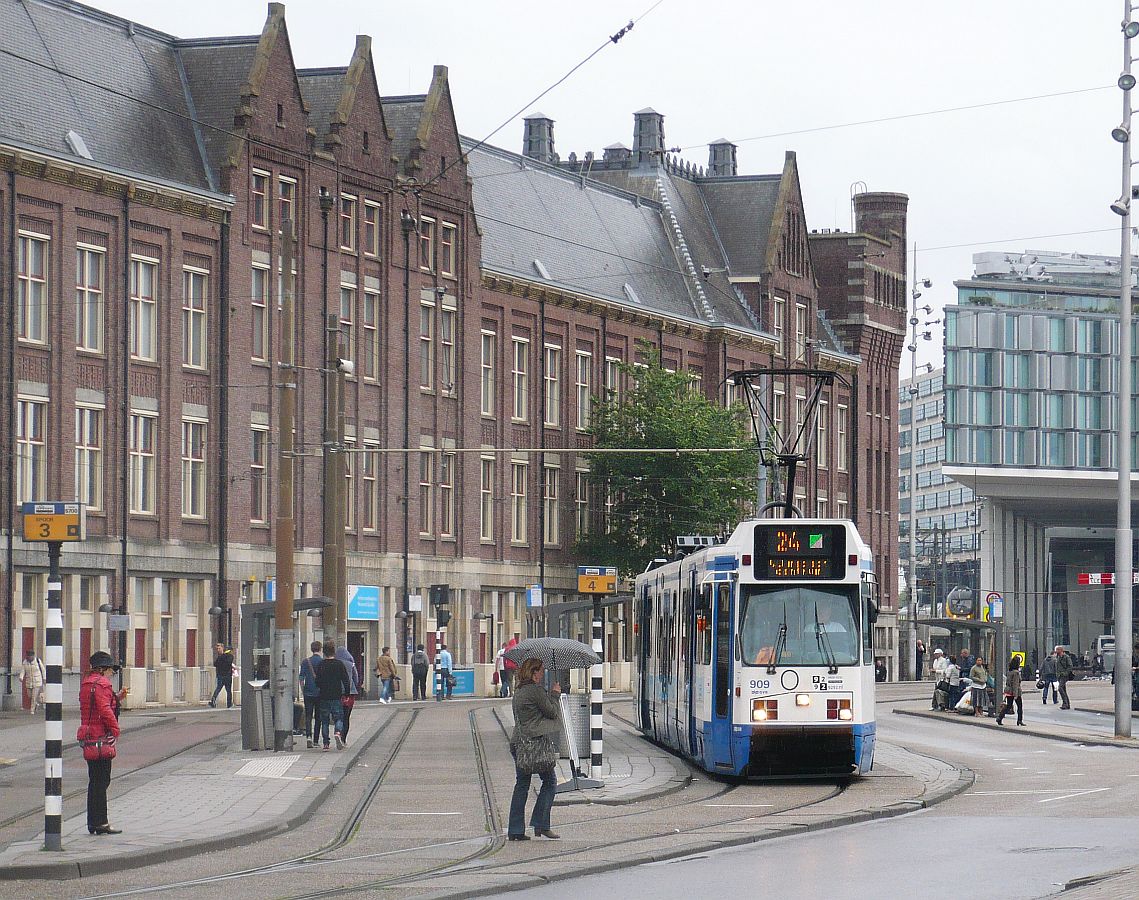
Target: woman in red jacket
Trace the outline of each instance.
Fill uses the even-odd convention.
[[[109,824],[107,806],[107,790],[109,786],[112,760],[116,752],[115,744],[120,732],[117,715],[118,707],[121,696],[115,693],[106,674],[120,668],[106,651],[97,651],[90,658],[90,670],[81,683],[79,694],[81,721],[77,734],[88,766],[89,778],[87,801],[87,824],[89,833],[94,835],[121,834],[121,829],[114,828]]]

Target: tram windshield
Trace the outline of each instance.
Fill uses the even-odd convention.
[[[743,599],[740,626],[743,662],[748,665],[855,665],[859,659],[859,644],[856,615],[859,600],[857,585],[768,586],[770,585],[741,585]]]

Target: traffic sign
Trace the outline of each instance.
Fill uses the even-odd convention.
[[[617,571],[615,567],[596,567],[580,566],[578,570],[578,592],[585,594],[612,594],[616,592]]]
[[[543,606],[543,590],[542,585],[537,584],[526,587],[526,602],[528,608],[535,608]]]
[[[1077,577],[1078,584],[1091,586],[1102,585],[1107,586],[1114,585],[1115,581],[1115,573],[1110,572],[1104,573],[1079,573]],[[1134,584],[1139,584],[1139,571],[1133,571],[1132,578]]]
[[[1019,668],[1023,669],[1026,664],[1026,655],[1024,651],[1013,651],[1010,655],[1010,661],[1016,659]]]
[[[990,621],[1003,618],[1003,597],[999,592],[993,591],[989,591],[986,597],[986,604],[987,620]]]
[[[23,540],[31,542],[71,542],[85,540],[85,505],[81,503],[51,502],[32,502],[23,502],[21,509],[23,520]]]

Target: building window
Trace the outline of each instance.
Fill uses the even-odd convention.
[[[528,420],[529,341],[523,338],[513,337],[512,342],[512,377],[513,393],[512,420],[522,422]]]
[[[131,581],[133,585],[134,609],[135,613],[146,613],[149,598],[147,589],[149,579],[133,578]]]
[[[267,172],[253,170],[251,177],[251,203],[250,218],[252,227],[262,229],[268,229],[268,197],[270,177]]]
[[[105,250],[80,246],[76,250],[76,344],[78,349],[100,353],[103,349]]]
[[[841,500],[836,500],[835,507],[836,517],[842,519],[848,518],[848,506],[847,501]]]
[[[421,535],[430,535],[433,530],[433,481],[432,464],[434,457],[433,450],[419,453],[420,460],[419,493],[420,517],[420,524],[419,531]]]
[[[206,300],[208,289],[208,274],[200,270],[184,269],[183,324],[183,364],[193,368],[205,368],[207,357],[207,339]]]
[[[544,531],[544,540],[546,545],[558,545],[560,536],[558,491],[560,470],[556,467],[545,465],[543,475]]]
[[[576,381],[577,407],[577,426],[579,430],[585,430],[590,426],[592,413],[592,357],[590,353],[579,350],[576,355],[577,370]]]
[[[576,471],[575,476],[575,534],[579,538],[589,534],[589,473],[585,471]]]
[[[828,502],[826,497],[816,497],[816,517],[822,519],[828,518]]]
[[[363,296],[362,321],[362,374],[365,379],[378,380],[379,376],[379,356],[380,350],[378,328],[380,297],[378,293],[365,291]]]
[[[784,441],[787,437],[784,432],[785,393],[780,387],[776,387],[773,392],[773,408],[772,423],[776,441]]]
[[[16,327],[17,336],[22,340],[39,343],[46,342],[48,289],[47,280],[48,239],[20,234],[18,241]]]
[[[161,584],[160,607],[160,651],[159,658],[161,664],[168,664],[170,660],[171,639],[173,627],[172,611],[176,602],[176,582],[169,579],[164,579]]]
[[[95,605],[94,601],[98,595],[98,578],[94,576],[80,576],[79,581],[79,607],[81,611],[92,611]]]
[[[452,453],[443,453],[441,460],[440,479],[439,483],[440,501],[440,535],[446,537],[453,536],[455,532],[455,509],[454,498],[455,466],[456,456]]]
[[[795,311],[795,358],[797,362],[806,359],[807,343],[807,305],[797,303]]]
[[[839,404],[837,408],[836,421],[836,468],[840,471],[846,471],[848,457],[847,434],[847,409],[845,405]]]
[[[345,481],[345,531],[355,531],[356,524],[354,486],[354,482],[356,459],[356,453],[352,452],[355,444],[350,441],[345,441],[344,465]]]
[[[130,345],[132,357],[142,360],[156,361],[157,339],[157,303],[158,265],[156,261],[132,258],[130,274]]]
[[[75,412],[75,442],[76,448],[75,471],[76,496],[78,501],[86,504],[89,511],[98,511],[103,509],[103,432],[104,410],[100,408],[77,406]]]
[[[263,361],[268,358],[269,330],[268,306],[269,302],[269,270],[264,268],[253,267],[251,273],[251,356],[253,360]]]
[[[206,511],[205,499],[206,483],[206,422],[194,420],[182,420],[182,515],[186,518],[204,518]]]
[[[496,359],[496,333],[483,330],[481,334],[481,371],[480,380],[481,414],[485,416],[493,416],[495,411],[494,397],[495,393]]]
[[[480,462],[480,540],[489,542],[494,540],[494,493],[495,461],[493,457],[481,457]]]
[[[545,369],[543,374],[545,395],[545,409],[544,424],[550,426],[560,426],[560,408],[561,348],[553,345],[546,345],[544,349],[545,357]]]
[[[772,323],[772,331],[776,338],[776,356],[783,356],[785,352],[784,341],[785,303],[785,299],[774,295],[773,300]]]
[[[35,573],[22,573],[20,579],[21,609],[30,610],[38,608],[40,604],[46,602],[46,575]]]
[[[130,413],[130,512],[140,514],[154,514],[156,498],[156,448],[157,418],[154,414]]]
[[[340,246],[343,251],[355,252],[356,246],[357,198],[349,195],[340,195]]]
[[[378,484],[379,454],[375,445],[365,444],[361,456],[362,516],[362,530],[369,532],[377,531],[378,513]]]
[[[250,522],[263,524],[268,522],[268,492],[267,465],[269,438],[269,428],[262,426],[251,426],[250,497]]]
[[[422,303],[420,309],[420,384],[422,388],[430,390],[433,386],[433,376],[435,360],[434,323],[434,305],[429,303]]]
[[[299,230],[298,223],[294,220],[296,204],[297,186],[296,180],[282,176],[278,178],[279,190],[279,213],[278,232],[282,231],[284,222],[293,221],[293,236],[297,234]]]
[[[816,423],[816,461],[818,466],[823,467],[828,466],[828,431],[829,405],[827,401],[821,400],[819,404]]]
[[[440,270],[442,275],[453,277],[456,271],[457,237],[457,228],[454,224],[443,222],[441,226],[440,237]]]
[[[528,467],[526,463],[512,462],[511,467],[511,543],[524,543],[527,539],[527,477]]]
[[[454,394],[456,390],[457,378],[455,336],[456,310],[443,308],[440,313],[440,344],[441,388],[444,394]]]
[[[427,271],[434,271],[434,261],[436,225],[435,220],[428,218],[421,218],[419,230],[419,258],[420,268]]]
[[[381,229],[380,225],[381,219],[381,207],[376,203],[365,201],[364,206],[364,234],[363,247],[365,255],[379,257],[381,250]]]
[[[605,389],[607,397],[613,401],[619,401],[621,393],[621,360],[613,357],[605,357]]]
[[[356,288],[341,284],[340,293],[340,307],[339,314],[340,336],[340,353],[344,354],[344,359],[351,360],[355,359],[354,350],[354,326],[356,295]]]
[[[16,470],[16,503],[44,499],[46,492],[46,422],[47,402],[38,400],[17,399]]]

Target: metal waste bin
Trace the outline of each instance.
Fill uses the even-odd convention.
[[[246,684],[252,696],[253,727],[250,734],[242,736],[248,739],[242,749],[263,750],[273,750],[275,741],[273,694],[268,688],[270,680],[250,680]]]
[[[572,758],[574,753],[578,754],[577,758],[586,758],[590,756],[590,694],[571,694],[563,695],[568,703],[570,722],[574,742],[576,746],[572,749],[568,746],[564,732],[560,737],[560,755],[564,758]]]

